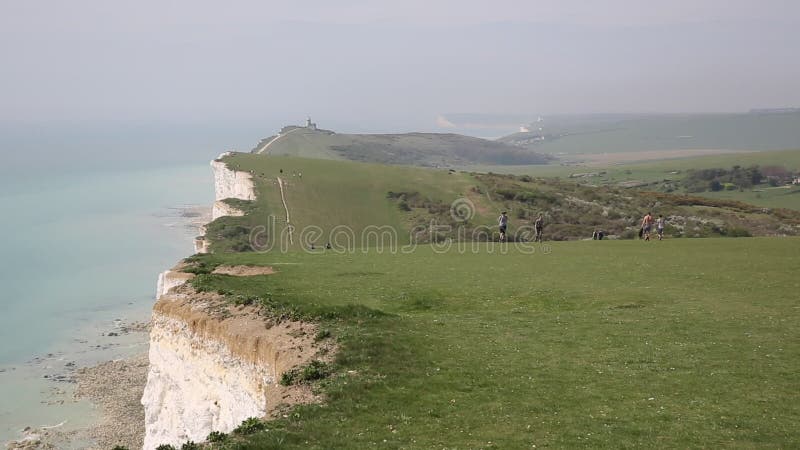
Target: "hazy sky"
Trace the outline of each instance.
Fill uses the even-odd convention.
[[[438,114],[447,112],[538,113],[737,111],[757,107],[800,106],[800,0],[543,1],[319,0],[275,2],[265,1],[218,1],[0,0],[0,120],[151,120],[176,121],[283,120],[288,123],[306,115],[346,121],[422,118],[433,122]]]

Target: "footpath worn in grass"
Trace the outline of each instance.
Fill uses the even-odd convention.
[[[332,376],[317,385],[327,396],[326,404],[299,407],[231,448],[363,448],[450,449],[560,447],[617,448],[759,447],[788,448],[800,446],[800,395],[797,374],[800,369],[800,281],[796,275],[800,238],[676,240],[646,243],[641,241],[551,243],[531,254],[481,244],[477,252],[439,254],[424,246],[409,254],[378,254],[374,250],[352,254],[238,254],[198,256],[209,266],[222,263],[272,265],[278,274],[245,278],[214,275],[200,277],[205,288],[264,298],[273,309],[319,321],[341,345]]]

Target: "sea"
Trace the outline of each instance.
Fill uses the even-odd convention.
[[[213,176],[208,162],[237,139],[245,143],[259,139],[257,132],[228,132],[202,138],[203,127],[187,127],[174,136],[142,127],[124,127],[115,132],[99,125],[77,131],[69,125],[0,124],[0,235],[3,243],[0,258],[0,445],[20,437],[24,427],[42,428],[55,427],[67,434],[96,422],[99,415],[95,406],[86,401],[74,401],[72,376],[77,368],[147,351],[147,332],[128,331],[149,320],[155,294],[158,273],[175,265],[180,259],[193,253],[193,240],[214,199]]]

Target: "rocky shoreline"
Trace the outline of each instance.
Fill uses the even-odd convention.
[[[147,353],[143,353],[129,358],[105,362],[93,367],[79,369],[76,373],[77,388],[75,392],[75,398],[86,398],[102,410],[101,422],[89,429],[88,434],[96,443],[98,449],[107,449],[116,446],[122,446],[132,449],[142,448],[144,433],[144,409],[141,403],[141,399],[147,377],[148,363]]]
[[[44,426],[31,423],[15,435],[2,437],[0,448],[10,449],[108,449],[118,445],[133,449],[142,448],[144,433],[144,410],[141,404],[141,397],[145,386],[148,363],[147,350],[150,321],[145,321],[128,321],[120,318],[113,320],[109,327],[74,339],[79,349],[66,352],[57,351],[33,357],[23,364],[0,368],[0,372],[17,373],[40,378],[49,383],[42,391],[43,398],[41,403],[50,407],[67,407],[72,403],[88,400],[99,413],[97,422],[88,426],[75,424],[75,417],[59,418],[60,423]],[[183,205],[169,209],[158,217],[175,218],[180,221],[166,225],[179,225],[195,232],[210,219],[211,207],[196,205]]]

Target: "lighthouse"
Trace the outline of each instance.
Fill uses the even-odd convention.
[[[317,127],[316,123],[313,123],[310,117],[309,115],[306,120],[305,128],[312,130],[316,130],[317,128]]]

